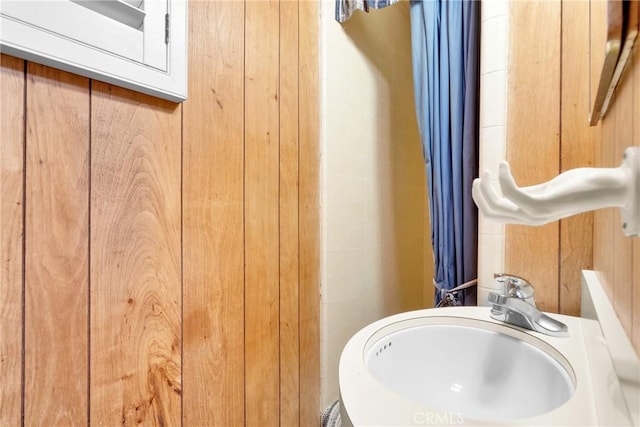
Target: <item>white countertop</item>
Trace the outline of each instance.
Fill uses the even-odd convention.
[[[622,380],[614,365],[617,357],[611,355],[611,348],[604,336],[599,322],[591,319],[551,314],[555,318],[566,324],[569,329],[570,337],[553,337],[505,324],[490,318],[489,307],[448,307],[402,313],[374,322],[355,335],[344,349],[340,364],[340,389],[343,407],[358,426],[391,426],[434,425],[433,422],[416,418],[414,414],[434,410],[408,400],[387,389],[369,374],[364,363],[363,350],[382,334],[393,333],[394,324],[399,328],[406,327],[408,320],[413,324],[428,323],[431,317],[443,317],[474,319],[495,324],[498,331],[505,332],[504,326],[521,331],[552,346],[569,362],[576,378],[576,386],[574,394],[565,404],[550,412],[534,417],[508,421],[448,420],[446,424],[450,424],[486,426],[490,425],[581,426],[615,425],[628,426],[636,425],[637,408],[625,400],[637,398],[637,372],[640,368],[637,357],[631,348],[631,357],[623,343],[616,344],[627,351],[617,358],[618,370],[624,369]],[[617,322],[613,309],[598,307],[595,311],[608,319],[601,319],[604,325]],[[600,284],[592,281],[594,277],[585,272],[585,281],[596,287]],[[598,295],[594,297],[595,306],[608,304]],[[608,336],[619,341],[625,341],[615,332],[608,331]],[[610,318],[612,312],[615,319]]]

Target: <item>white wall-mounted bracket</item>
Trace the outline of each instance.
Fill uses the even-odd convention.
[[[629,193],[626,205],[621,207],[621,212],[624,234],[629,237],[640,237],[640,147],[629,147],[624,151],[623,166],[629,169]]]
[[[505,223],[529,225],[541,225],[573,215],[602,208],[617,207],[621,209],[624,234],[629,237],[640,237],[640,146],[625,149],[622,165],[617,168],[580,168],[567,171],[547,182],[533,186],[519,187],[514,180],[508,162],[502,162],[499,167],[499,175],[497,180],[492,179],[490,172],[486,171],[473,184],[473,198],[482,213],[486,218]]]

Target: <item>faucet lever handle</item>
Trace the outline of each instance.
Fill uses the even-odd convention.
[[[495,273],[494,276],[497,282],[501,284],[503,288],[503,294],[509,297],[513,297],[524,300],[535,307],[534,289],[529,281],[517,275],[501,273]]]

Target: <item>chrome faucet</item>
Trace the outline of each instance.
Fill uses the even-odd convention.
[[[506,274],[494,274],[497,283],[502,285],[503,293],[490,292],[488,296],[488,301],[492,304],[491,317],[497,320],[542,333],[552,336],[561,337],[565,337],[569,335],[567,326],[563,323],[556,320],[538,310],[535,303],[533,286],[525,279],[514,275]]]

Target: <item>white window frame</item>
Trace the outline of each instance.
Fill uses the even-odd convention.
[[[143,31],[138,31],[68,0],[0,0],[0,51],[7,54],[172,101],[179,102],[186,100],[187,89],[187,0],[146,0],[154,20],[161,19],[163,25],[147,25],[147,15]],[[168,14],[168,43],[164,44],[165,40],[164,34],[165,26],[164,6],[165,2]],[[37,3],[37,11],[32,7]]]

